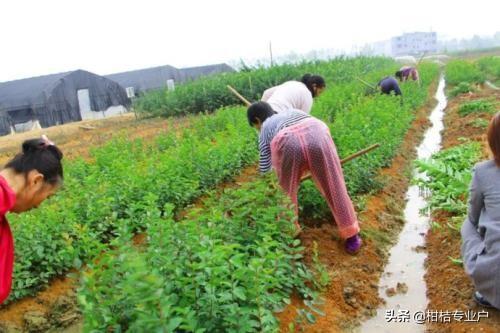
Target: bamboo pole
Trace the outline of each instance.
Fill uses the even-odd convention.
[[[252,103],[250,102],[244,97],[236,90],[231,86],[229,85],[227,85],[227,88],[237,97],[244,103],[247,107],[251,105]]]
[[[343,164],[350,161],[375,149],[381,146],[379,145],[381,144],[377,143],[372,145],[349,156],[341,160],[341,164]]]
[[[377,143],[373,145],[372,145],[349,156],[341,160],[340,163],[343,164],[348,162],[354,159],[371,151],[381,146],[379,145],[381,144]],[[311,177],[311,175],[307,175],[306,177],[302,178],[301,182],[302,181],[312,178]]]
[[[356,79],[364,84],[369,87],[373,89],[376,89],[376,87],[375,87],[369,83],[365,81],[358,77],[356,77]]]

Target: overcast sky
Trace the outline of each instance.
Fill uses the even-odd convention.
[[[470,37],[476,34],[490,36],[500,29],[500,0],[452,1],[426,0],[411,1],[403,0],[341,0],[253,0],[249,1],[213,0],[198,1],[190,0],[84,0],[1,0],[0,5],[0,82],[21,78],[79,69],[84,69],[100,74],[104,74],[167,64],[179,67],[202,65],[240,59],[268,57],[268,44],[271,39],[274,54],[301,53],[316,49],[350,49],[352,45],[387,39],[404,32],[435,30],[440,37]]]

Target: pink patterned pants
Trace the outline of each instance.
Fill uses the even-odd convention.
[[[300,185],[301,177],[309,170],[313,180],[327,202],[337,224],[340,236],[345,239],[357,234],[360,230],[352,202],[347,192],[340,161],[328,127],[322,122],[314,118],[310,118],[280,131],[271,142],[272,164],[277,173],[280,185],[298,208],[297,192]]]

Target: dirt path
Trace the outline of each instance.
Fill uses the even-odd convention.
[[[428,310],[439,311],[466,311],[471,310],[477,312],[485,309],[477,306],[472,299],[473,285],[465,273],[463,267],[452,263],[449,258],[460,258],[460,251],[461,239],[459,233],[447,227],[446,224],[451,218],[443,214],[437,214],[433,219],[443,227],[439,230],[431,229],[426,238],[428,252],[426,281],[428,289],[428,295],[429,301]],[[477,119],[484,119],[483,124],[491,119],[491,114],[474,113],[462,118],[457,111],[459,105],[464,102],[489,97],[493,97],[500,102],[500,92],[489,89],[470,95],[464,95],[450,100],[444,117],[445,127],[443,135],[443,148],[448,148],[461,143],[464,138],[482,143],[485,158],[489,158],[486,140],[486,128],[478,125]],[[500,332],[500,311],[489,310],[489,319],[482,319],[480,323],[460,323],[456,322],[444,324],[433,324],[428,328],[429,332],[449,333],[462,332]]]
[[[158,118],[142,119],[136,120],[132,113],[127,114],[106,119],[85,121],[58,126],[0,137],[0,165],[4,164],[12,157],[19,152],[22,142],[27,139],[39,137],[44,133],[60,147],[65,155],[66,160],[76,157],[88,157],[90,148],[98,147],[104,144],[114,137],[125,135],[130,138],[139,138],[150,139],[165,131],[185,126],[190,122],[191,117],[175,118]]]
[[[306,262],[311,263],[313,250],[316,242],[320,259],[327,268],[331,281],[322,294],[325,303],[321,308],[326,316],[316,316],[317,323],[303,327],[306,332],[350,332],[363,319],[374,315],[381,301],[378,295],[378,283],[387,258],[387,250],[396,239],[404,224],[402,216],[405,203],[405,196],[411,175],[411,164],[416,155],[415,149],[429,123],[428,116],[436,102],[432,97],[428,103],[417,112],[416,117],[407,133],[399,150],[390,167],[382,170],[379,177],[385,184],[382,190],[367,198],[366,207],[358,216],[360,221],[364,243],[361,251],[355,256],[347,255],[336,229],[330,220],[317,220],[305,221],[307,225],[300,237],[305,247]],[[291,305],[278,315],[281,322],[281,332],[288,332],[288,325],[295,320],[297,311],[302,305],[298,299],[294,299]],[[431,85],[428,96],[434,96],[437,85]]]

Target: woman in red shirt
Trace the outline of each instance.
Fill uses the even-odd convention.
[[[63,154],[45,135],[40,139],[34,139],[25,141],[22,146],[22,152],[15,156],[0,172],[0,304],[4,302],[9,295],[11,289],[14,258],[14,244],[11,230],[5,215],[9,212],[20,213],[36,208],[46,199],[55,193],[62,186],[63,176],[63,170],[61,162]]]

